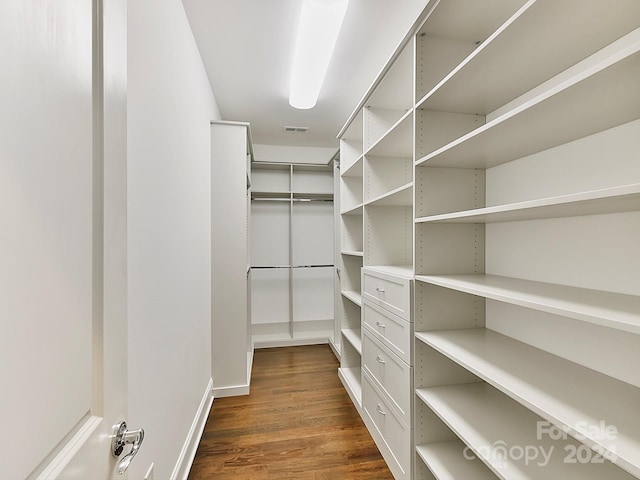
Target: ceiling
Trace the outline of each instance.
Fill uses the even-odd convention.
[[[418,16],[428,0],[350,0],[346,15],[317,105],[310,110],[298,110],[288,105],[289,74],[295,35],[301,0],[182,0],[223,120],[250,121],[254,144],[334,147],[338,145],[336,136]],[[309,127],[308,133],[285,133],[283,126]]]

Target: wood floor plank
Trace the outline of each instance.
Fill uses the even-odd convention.
[[[338,363],[329,346],[323,345],[255,350],[250,395],[215,399],[188,480],[280,480],[294,479],[299,480],[394,480],[390,472],[337,376]]]

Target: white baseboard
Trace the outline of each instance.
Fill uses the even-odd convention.
[[[340,350],[341,346],[330,339],[329,344],[334,354],[338,361],[342,360],[341,359],[341,352]]]
[[[252,342],[251,347],[252,348],[248,351],[247,356],[247,384],[251,385],[250,384],[251,377],[252,373],[253,360],[254,354],[254,346]]]
[[[187,480],[202,434],[212,406],[214,397],[212,394],[213,380],[210,379],[186,439],[171,476],[171,480]]]
[[[294,339],[288,338],[278,339],[262,340],[258,338],[254,338],[254,345],[255,349],[297,346],[316,345],[329,343],[328,337],[324,336],[325,337],[305,338],[298,338]]]
[[[244,385],[239,385],[223,387],[214,388],[213,390],[215,398],[229,397],[234,396],[249,395],[250,387],[249,383]]]
[[[250,382],[252,370],[254,349],[253,343],[251,349],[247,353],[247,376],[245,384],[235,385],[223,387],[213,387],[214,397],[217,398],[246,395],[250,394]]]

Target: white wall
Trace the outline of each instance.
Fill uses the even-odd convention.
[[[142,478],[150,464],[155,463],[155,479],[167,479],[171,477],[211,376],[210,317],[211,310],[210,197],[210,120],[219,118],[219,112],[180,0],[137,0],[128,2],[128,187],[129,231],[128,247],[129,291],[129,424],[131,428],[145,427],[146,436],[140,452],[130,468],[129,478]]]

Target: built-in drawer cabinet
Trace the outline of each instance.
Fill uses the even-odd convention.
[[[410,364],[410,348],[412,336],[411,327],[411,323],[386,310],[370,301],[365,299],[362,306],[362,320],[365,327],[370,331],[371,335],[377,339],[405,362]]]
[[[364,370],[363,375],[363,406],[365,414],[376,431],[372,433],[377,442],[384,442],[385,448],[379,449],[389,451],[393,458],[385,455],[386,460],[396,480],[410,479],[410,468],[412,452],[411,443],[411,430],[403,420],[398,410],[387,400],[385,396],[375,385],[375,380]]]
[[[393,275],[365,267],[362,270],[362,293],[363,297],[397,315],[405,320],[410,321],[411,317],[410,307],[411,303],[411,278]]]
[[[365,420],[396,480],[411,478],[412,442],[411,438],[412,374],[412,359],[411,348],[413,336],[412,319],[412,270],[401,267],[373,267],[362,268],[362,354],[363,406]]]
[[[373,337],[369,331],[365,328],[363,339],[363,365],[366,372],[370,374],[381,390],[387,395],[398,410],[402,419],[406,424],[410,424],[411,378],[411,367],[386,347]]]

